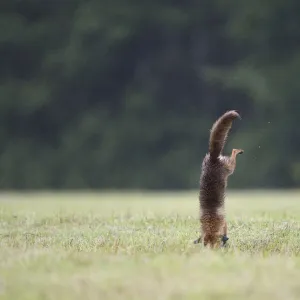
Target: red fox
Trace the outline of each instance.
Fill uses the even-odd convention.
[[[231,128],[233,120],[237,118],[241,119],[239,114],[236,110],[231,110],[222,115],[213,125],[211,130],[209,144],[209,153],[206,154],[202,163],[202,170],[200,178],[200,192],[199,196],[200,208],[200,213],[201,235],[194,243],[198,243],[203,242],[204,246],[209,245],[213,248],[218,247],[220,237],[224,246],[228,240],[227,233],[227,224],[225,218],[225,192],[227,185],[228,177],[234,172],[236,165],[236,156],[245,152],[241,149],[233,149],[231,155],[232,156],[223,156],[222,152],[227,139],[228,134]]]

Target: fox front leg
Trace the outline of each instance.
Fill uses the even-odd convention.
[[[201,243],[202,237],[201,239],[201,235],[198,239],[194,240],[195,241],[192,243],[197,244]]]

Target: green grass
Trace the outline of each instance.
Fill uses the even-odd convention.
[[[229,239],[227,248],[213,251],[191,243],[198,235],[199,225],[197,191],[186,193],[163,193],[151,194],[135,193],[79,194],[1,194],[0,202],[0,299],[24,300],[51,299],[77,300],[116,299],[239,299],[267,300],[282,299],[300,299],[300,192],[252,192],[229,193],[226,205],[229,227]]]

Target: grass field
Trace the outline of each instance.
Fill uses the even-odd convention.
[[[89,300],[106,299],[234,299],[272,300],[277,299],[300,299],[300,192],[257,192],[229,193],[226,205],[229,224],[229,239],[227,248],[213,251],[191,243],[199,234],[197,191],[186,193],[159,193],[145,194],[141,193],[73,194],[1,194],[0,202],[0,299],[23,300],[51,299],[56,300],[85,299]]]

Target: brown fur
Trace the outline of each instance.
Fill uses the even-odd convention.
[[[209,145],[209,152],[205,157],[202,164],[202,170],[200,178],[200,196],[199,194],[200,210],[201,236],[195,243],[202,241],[205,246],[209,245],[213,248],[217,247],[220,242],[220,237],[227,237],[227,226],[225,218],[225,209],[224,205],[225,197],[225,192],[227,185],[228,177],[234,172],[236,164],[236,155],[243,153],[243,149],[233,149],[230,157],[228,156],[223,156],[222,153],[227,137],[232,125],[233,120],[240,117],[237,111],[232,110],[225,113],[213,124],[211,131]]]

